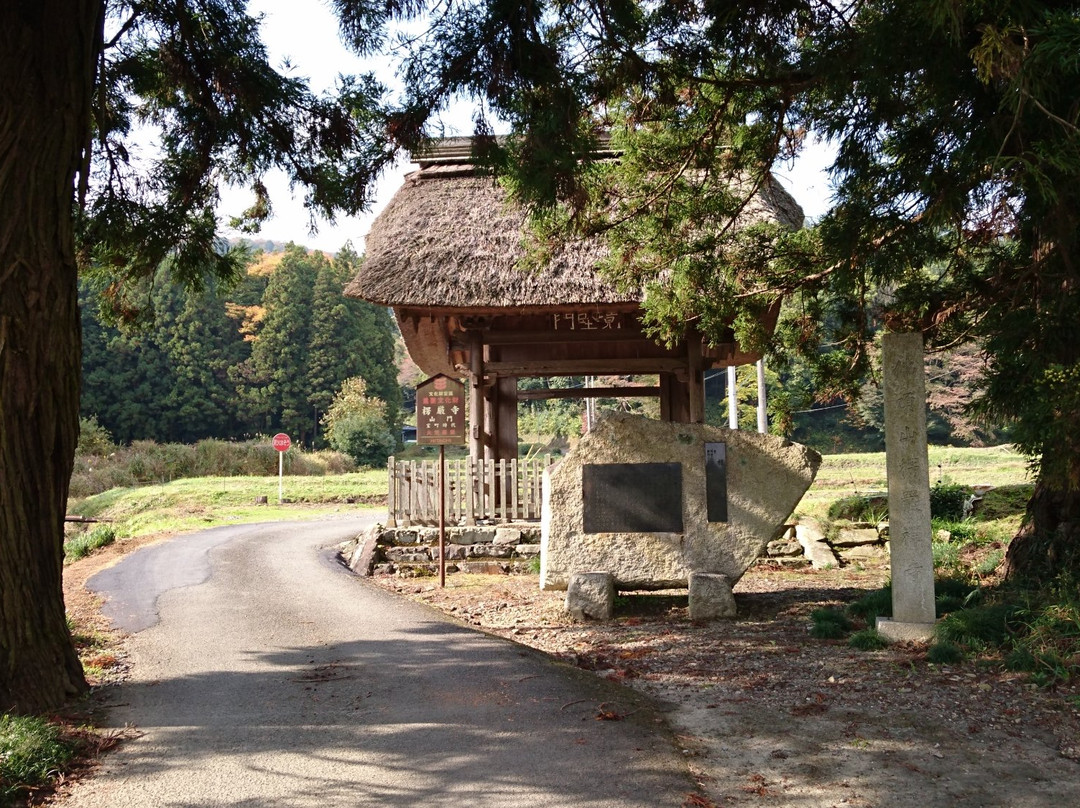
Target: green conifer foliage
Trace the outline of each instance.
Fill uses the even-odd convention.
[[[263,301],[267,314],[253,344],[242,394],[246,401],[252,424],[258,431],[267,434],[280,430],[286,432],[296,441],[302,443],[310,438],[314,430],[313,412],[309,410],[306,368],[311,331],[313,291],[319,267],[329,262],[321,253],[309,253],[303,248],[290,243],[286,248],[284,257],[269,279]]]

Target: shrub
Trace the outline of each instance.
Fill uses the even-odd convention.
[[[969,486],[938,482],[930,490],[930,509],[932,518],[958,522],[965,518],[968,504],[973,492]]]
[[[892,609],[891,584],[888,584],[880,589],[869,592],[861,598],[848,606],[848,613],[863,620],[873,626],[879,616],[891,617]]]
[[[360,466],[378,467],[384,465],[396,446],[396,440],[387,423],[385,402],[366,396],[366,384],[362,378],[355,377],[344,381],[323,419],[327,442],[335,449],[349,456]]]
[[[942,642],[949,642],[976,650],[981,650],[988,647],[1000,647],[1006,644],[1010,634],[1010,621],[1016,617],[1017,608],[1008,604],[998,603],[959,610],[946,615],[935,627],[935,637]]]
[[[1031,670],[1035,683],[1044,686],[1068,682],[1080,675],[1080,599],[1075,584],[1066,583],[1061,587],[1048,586],[1045,591],[1032,595],[1028,606],[1015,610],[1011,617],[1013,651],[1008,661],[1015,669]]]
[[[79,437],[76,451],[81,454],[91,456],[105,456],[111,453],[116,448],[107,429],[98,423],[96,416],[91,416],[87,418],[81,418]]]
[[[810,632],[811,636],[820,639],[838,639],[846,635],[851,629],[850,622],[841,610],[833,608],[823,608],[814,610],[811,614],[812,626]]]
[[[964,654],[960,648],[954,644],[949,642],[937,642],[929,646],[926,655],[927,661],[937,664],[956,664],[962,662],[964,658]]]
[[[65,559],[69,561],[77,560],[86,556],[95,550],[113,543],[117,537],[115,531],[111,526],[102,524],[87,533],[73,538],[64,542]]]
[[[218,476],[262,476],[276,473],[278,457],[268,438],[264,437],[242,442],[233,442],[211,439],[200,441],[193,446],[178,444],[157,444],[152,441],[138,441],[129,447],[117,447],[108,456],[76,455],[69,496],[73,499],[80,499],[114,489],[191,477]],[[342,453],[329,450],[306,454],[297,448],[289,451],[285,459],[286,474],[318,476],[355,471],[355,461]]]
[[[0,805],[12,805],[26,791],[45,784],[62,771],[75,754],[72,746],[63,739],[59,729],[43,719],[35,717],[19,717],[5,714],[0,717]]]
[[[829,507],[827,515],[830,520],[847,520],[855,522],[871,522],[875,523],[886,519],[888,515],[888,507],[887,496],[875,496],[853,495],[834,501]]]
[[[1001,519],[1009,516],[1022,515],[1026,513],[1027,504],[1033,494],[1034,486],[1030,484],[1023,484],[997,487],[986,492],[979,503],[976,513],[980,520],[989,521]]]
[[[959,553],[960,547],[948,541],[940,541],[934,540],[932,544],[933,563],[935,572],[951,575],[960,573],[962,568]]]
[[[1005,554],[1003,550],[994,550],[974,566],[974,573],[980,577],[985,577],[993,575],[997,570],[1004,558]]]
[[[867,651],[880,650],[888,646],[888,640],[875,629],[871,628],[867,628],[852,634],[848,641],[849,647],[859,650]]]
[[[935,581],[935,595],[936,615],[940,617],[970,605],[973,599],[977,598],[980,590],[974,585],[966,580],[958,578],[940,578]]]
[[[958,521],[953,521],[942,519],[932,519],[932,529],[935,534],[940,530],[946,530],[949,534],[949,541],[963,544],[980,541],[980,537],[976,523],[969,519]]]

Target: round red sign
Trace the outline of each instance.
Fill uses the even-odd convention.
[[[291,445],[291,439],[286,433],[277,433],[272,440],[272,445],[274,449],[280,452],[287,451]]]

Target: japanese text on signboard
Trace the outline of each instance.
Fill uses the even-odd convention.
[[[554,330],[593,331],[617,330],[622,328],[620,314],[608,312],[597,312],[581,311],[579,312],[557,313],[553,315]]]
[[[422,444],[460,444],[465,442],[465,408],[464,385],[460,382],[438,374],[417,386],[417,443]]]

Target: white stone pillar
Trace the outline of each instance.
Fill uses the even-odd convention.
[[[738,411],[737,406],[738,400],[736,374],[736,366],[728,366],[727,371],[728,411],[729,429],[738,429]]]
[[[877,628],[886,637],[897,640],[922,640],[931,637],[935,620],[935,604],[926,427],[926,401],[923,339],[920,333],[883,335],[883,370],[891,564],[893,615],[891,619],[879,618]]]
[[[768,430],[764,359],[759,359],[756,364],[758,401],[757,406],[757,429],[760,434],[765,434]]]

